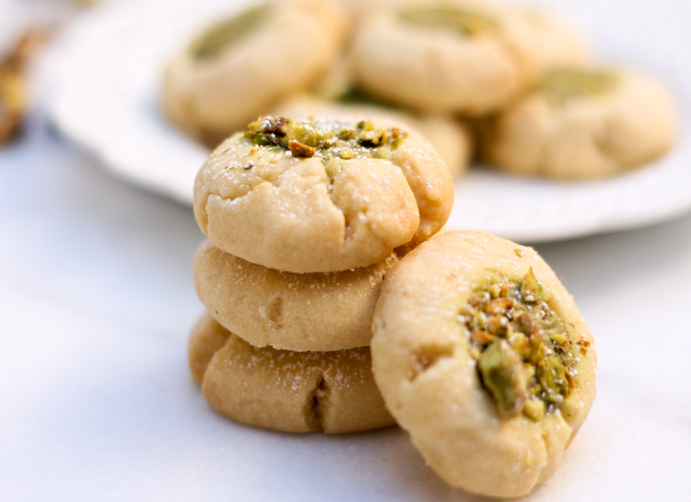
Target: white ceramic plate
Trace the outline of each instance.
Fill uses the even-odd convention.
[[[191,203],[193,178],[209,152],[170,125],[160,112],[158,100],[161,72],[167,60],[201,27],[217,13],[237,11],[250,0],[190,0],[183,2],[152,0],[145,2],[128,1],[107,4],[80,18],[52,49],[46,70],[50,83],[49,112],[54,123],[67,137],[94,152],[113,173],[143,187]],[[677,146],[667,157],[642,169],[603,181],[571,183],[516,178],[477,168],[456,184],[456,200],[448,228],[484,230],[518,241],[548,241],[646,225],[675,217],[691,208],[691,136],[684,126]],[[638,2],[586,0],[559,5],[553,0],[557,11],[585,30],[605,61],[642,67],[667,82],[676,94],[682,119],[688,115],[691,84],[691,36],[686,23],[691,19],[691,4],[648,0]]]

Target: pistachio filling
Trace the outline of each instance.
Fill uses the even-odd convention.
[[[403,21],[427,27],[449,29],[468,37],[477,37],[498,30],[499,26],[498,22],[494,19],[474,12],[448,7],[437,7],[435,8],[414,8],[402,11],[399,16]]]
[[[268,5],[264,4],[250,8],[238,15],[230,19],[224,21],[208,29],[190,45],[189,51],[192,58],[199,61],[215,58],[229,46],[251,32],[263,22],[269,10]]]
[[[569,100],[577,98],[600,96],[611,92],[615,89],[618,82],[618,77],[616,73],[603,71],[576,69],[553,69],[546,73],[539,87],[539,92],[543,93],[551,101],[558,104],[562,104]]]
[[[327,174],[331,177],[343,167],[345,161],[354,158],[370,158],[390,160],[394,150],[400,146],[407,136],[406,132],[396,127],[375,127],[370,119],[355,123],[327,120],[319,120],[298,122],[281,117],[262,117],[249,125],[244,134],[245,138],[258,145],[291,152],[294,157],[307,158],[318,156],[322,158]]]
[[[471,357],[477,361],[477,368],[482,384],[497,405],[500,415],[510,417],[522,414],[535,421],[557,410],[566,415],[573,413],[576,403],[569,399],[576,384],[577,365],[581,357],[587,353],[589,342],[582,339],[574,343],[568,335],[562,322],[546,302],[543,287],[536,278],[531,268],[521,282],[507,281],[490,285],[471,294],[460,313],[459,319],[467,329]]]

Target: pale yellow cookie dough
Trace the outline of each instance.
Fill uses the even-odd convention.
[[[469,127],[458,119],[446,114],[431,113],[414,115],[403,110],[365,102],[341,102],[324,99],[306,94],[300,94],[285,101],[272,110],[271,114],[276,116],[305,117],[327,117],[342,120],[352,120],[357,121],[368,118],[375,118],[395,122],[418,132],[434,146],[454,178],[460,177],[468,168],[474,147],[474,140]]]
[[[373,379],[369,349],[363,348],[331,352],[296,352],[254,347],[226,330],[206,314],[193,330],[189,345],[189,363],[194,380],[201,383],[203,395],[217,411],[239,422],[254,426],[290,432],[322,431],[331,434],[365,431],[391,425],[395,422],[386,409]]]
[[[243,127],[279,100],[310,85],[339,53],[345,38],[347,28],[342,7],[331,0],[283,0],[260,4],[214,26],[201,35],[168,66],[163,79],[162,106],[166,114],[177,126],[206,143],[215,146],[222,140]]]
[[[265,117],[249,125],[245,133],[238,133],[221,144],[199,171],[194,186],[194,211],[199,226],[214,244],[222,250],[256,264],[275,269],[299,273],[340,271],[370,265],[385,260],[398,246],[418,244],[438,231],[446,222],[453,203],[453,183],[448,170],[431,145],[417,134],[381,120],[356,122],[325,120],[295,122],[283,118]]]
[[[541,68],[532,54],[533,39],[525,35],[525,30],[514,27],[521,22],[510,12],[477,2],[460,0],[412,1],[403,1],[395,8],[379,10],[369,17],[355,36],[353,50],[353,67],[358,85],[375,96],[424,111],[455,112],[476,116],[490,113],[504,106],[517,96],[538,74]]]
[[[591,335],[572,298],[549,267],[534,250],[485,233],[450,231],[434,237],[411,252],[387,275],[374,315],[372,349],[374,376],[390,411],[434,470],[450,484],[478,494],[501,497],[512,497],[526,495],[535,485],[548,479],[559,466],[563,454],[588,414],[595,396],[596,356]]]
[[[667,90],[655,80],[636,72],[574,69],[562,69],[548,72],[540,85],[531,93],[501,114],[489,121],[484,140],[484,156],[488,162],[505,171],[523,176],[541,176],[569,179],[582,179],[610,176],[654,160],[670,149],[676,134],[675,106]]]
[[[228,329],[253,345],[296,351],[327,351],[369,346],[371,338],[371,320],[384,276],[398,261],[395,254],[377,264],[348,271],[325,273],[298,274],[270,269],[243,260],[220,250],[207,241],[197,251],[194,261],[194,281],[198,295],[212,316]]]

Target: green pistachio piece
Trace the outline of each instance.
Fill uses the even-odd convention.
[[[377,159],[390,160],[391,160],[392,156],[392,153],[390,149],[386,147],[380,147],[373,150],[373,157]]]
[[[400,16],[403,21],[421,26],[432,28],[439,28],[452,30],[464,36],[471,37],[477,37],[486,34],[498,31],[499,27],[499,23],[494,19],[477,13],[451,7],[431,7],[429,8],[411,8],[400,13]]]
[[[617,86],[619,79],[618,75],[613,72],[581,69],[554,69],[546,73],[538,90],[552,102],[559,105],[573,99],[602,96],[613,91]]]
[[[541,420],[544,416],[545,412],[545,406],[544,402],[538,399],[533,398],[528,400],[525,405],[523,412],[527,417],[536,422]]]
[[[535,302],[541,302],[544,297],[543,288],[535,276],[531,267],[523,279],[521,289],[521,295],[524,301],[532,303]]]
[[[541,359],[537,365],[536,376],[543,389],[544,395],[544,400],[553,403],[560,404],[569,394],[569,387],[564,366],[556,356],[549,356]]]
[[[333,180],[334,177],[343,169],[345,165],[345,161],[339,158],[333,158],[325,162],[325,171],[328,177]]]
[[[527,393],[525,373],[522,359],[510,346],[505,340],[499,340],[494,342],[482,353],[478,362],[478,367],[484,386],[492,396],[502,416],[513,416],[518,414],[522,411],[525,404]]]
[[[259,26],[265,19],[269,10],[268,5],[264,4],[250,8],[237,16],[222,22],[208,29],[191,44],[189,48],[190,56],[195,60],[200,61],[212,59],[218,56],[228,47],[232,44],[245,37]]]

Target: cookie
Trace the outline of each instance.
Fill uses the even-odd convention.
[[[364,97],[351,100],[347,98],[354,90],[346,88],[344,93],[329,100],[306,94],[302,94],[289,99],[271,111],[274,116],[287,116],[300,118],[315,117],[327,117],[342,120],[353,120],[357,121],[367,118],[376,118],[396,122],[417,132],[434,146],[453,177],[460,177],[468,168],[473,151],[473,139],[470,129],[462,122],[446,114],[415,114],[371,102]]]
[[[302,274],[283,272],[250,263],[220,250],[207,241],[197,251],[194,262],[194,281],[199,297],[212,316],[225,327],[253,345],[261,347],[268,345],[278,349],[298,351],[327,351],[369,346],[371,338],[371,320],[384,276],[398,261],[395,254],[375,265],[341,272]]]
[[[520,40],[520,46],[526,48],[533,62],[542,70],[566,67],[581,67],[587,65],[591,58],[589,48],[584,36],[571,25],[559,19],[544,16],[531,12],[514,11],[508,13],[505,19],[505,29],[511,32],[511,37],[516,40]]]
[[[560,69],[549,72],[535,90],[503,113],[489,121],[484,139],[483,154],[488,163],[513,174],[569,179],[587,179],[613,175],[646,163],[660,156],[670,148],[675,137],[676,123],[674,105],[666,89],[659,83],[644,75],[628,71],[614,71],[583,69]]]
[[[373,379],[369,349],[363,348],[331,352],[296,352],[254,347],[228,331],[206,314],[193,330],[189,345],[190,368],[195,381],[200,382],[204,396],[217,411],[241,423],[280,431],[295,432],[321,431],[331,434],[363,431],[393,425],[394,421],[386,409]]]
[[[492,112],[504,106],[517,96],[538,74],[539,66],[531,53],[532,44],[515,25],[521,23],[510,12],[477,2],[458,0],[404,1],[394,8],[379,10],[369,17],[355,36],[353,50],[353,67],[358,85],[369,93],[402,105],[425,111],[456,113],[478,116]]]
[[[563,454],[587,416],[595,396],[596,356],[592,337],[573,300],[548,266],[534,250],[485,233],[450,231],[434,237],[411,252],[387,275],[375,312],[371,350],[376,381],[393,416],[410,434],[413,443],[433,468],[447,483],[478,494],[500,497],[513,497],[527,494],[537,484],[549,478],[559,466]]]
[[[217,247],[250,262],[274,269],[300,273],[337,271],[366,266],[383,261],[399,246],[417,244],[439,230],[448,218],[453,202],[453,184],[447,168],[429,143],[415,133],[383,121],[367,120],[359,122],[323,120],[297,122],[283,118],[264,117],[248,126],[245,132],[234,135],[218,147],[197,174],[194,190],[194,212],[200,228]]]
[[[347,29],[342,8],[332,0],[286,0],[271,2],[252,7],[232,18],[220,22],[203,33],[172,61],[164,74],[162,106],[166,114],[177,126],[206,143],[214,146],[258,116],[283,97],[305,88],[326,69],[331,60],[337,56],[344,41]]]

